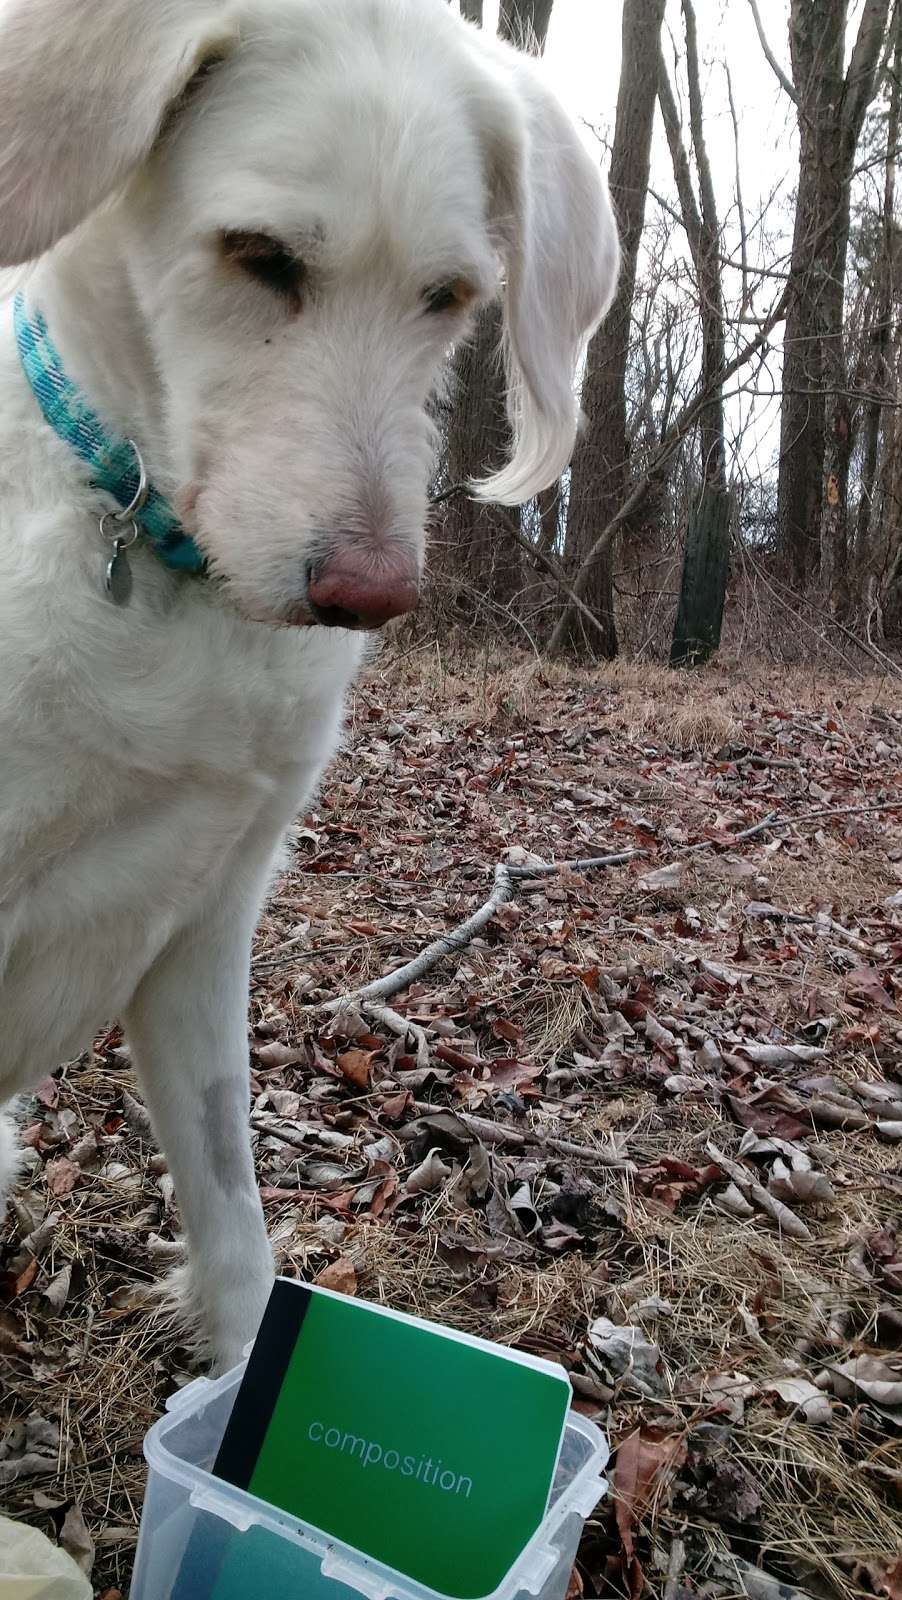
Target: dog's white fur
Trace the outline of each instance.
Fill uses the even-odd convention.
[[[214,581],[177,578],[138,546],[132,604],[120,610],[103,595],[98,496],[73,452],[44,423],[18,363],[7,304],[0,343],[0,1104],[82,1049],[104,1017],[123,1017],[145,1095],[177,1186],[199,1315],[218,1363],[229,1364],[255,1329],[273,1273],[247,1136],[246,1015],[250,940],[280,839],[332,753],[360,642],[342,629],[278,627],[303,605],[305,562],[339,547],[363,574],[421,560],[431,438],[425,406],[451,343],[467,331],[468,309],[430,316],[421,297],[430,285],[464,281],[482,302],[504,277],[516,446],[511,463],[477,492],[516,503],[557,477],[571,452],[576,422],[573,382],[580,355],[614,288],[618,248],[604,183],[533,62],[479,35],[438,0],[28,0],[5,0],[0,15],[0,265],[30,261],[28,300],[41,307],[69,372],[111,426],[139,440],[154,482],[177,502],[211,563]],[[300,316],[221,256],[221,229],[266,230],[289,242],[309,264],[309,298]],[[12,1178],[13,1148],[0,1126],[0,1190]]]

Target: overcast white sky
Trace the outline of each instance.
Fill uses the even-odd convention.
[[[794,121],[786,100],[762,54],[747,0],[696,0],[700,51],[708,65],[706,75],[707,136],[722,208],[725,212],[733,194],[734,146],[726,95],[723,61],[730,67],[740,124],[744,186],[748,186],[747,209],[752,210],[756,194],[771,189],[776,178],[789,173],[795,160],[792,139]],[[579,117],[613,128],[620,64],[621,0],[555,0],[545,58],[560,94]],[[788,69],[788,0],[760,0],[759,8],[775,52]],[[683,29],[679,0],[669,0],[665,30],[665,52],[672,61],[671,36],[679,49]],[[669,178],[670,167],[665,143],[660,135],[655,164],[658,177]],[[486,0],[487,23],[497,11],[495,0]]]
[[[747,0],[696,0],[700,56],[702,61],[706,135],[721,217],[730,249],[738,251],[735,225],[736,161],[733,127],[729,109],[725,65],[729,67],[739,124],[740,166],[744,207],[750,230],[769,201],[767,244],[761,235],[752,238],[751,264],[772,262],[776,250],[788,247],[791,231],[791,196],[797,168],[795,113],[763,55]],[[620,68],[621,0],[554,0],[545,60],[560,96],[581,121],[612,135]],[[746,473],[767,472],[774,459],[778,441],[776,400],[756,399],[754,426],[745,434],[742,453]],[[788,71],[788,0],[758,0],[772,49]],[[684,52],[680,0],[668,0],[664,38],[665,54],[678,94],[682,95],[681,75],[673,63]],[[652,187],[666,197],[675,200],[670,157],[658,116],[652,165]],[[781,286],[767,279],[756,300],[754,309],[763,314]],[[734,428],[743,430],[751,401],[728,407]],[[495,25],[498,0],[486,0],[486,26]],[[725,284],[728,300],[739,285],[728,276]],[[778,383],[779,361],[772,361],[771,381]],[[586,142],[597,150],[597,141],[587,125]],[[686,239],[674,237],[674,247],[683,251]]]

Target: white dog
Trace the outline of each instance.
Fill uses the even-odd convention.
[[[250,941],[279,842],[331,755],[361,644],[357,633],[413,608],[417,597],[432,443],[426,405],[451,346],[468,331],[474,309],[503,288],[515,443],[511,462],[475,492],[514,505],[557,478],[571,454],[578,414],[572,387],[583,349],[611,297],[617,272],[617,237],[603,179],[533,61],[480,35],[439,0],[4,0],[0,13],[0,266],[30,264],[19,299],[0,311],[0,1104],[85,1047],[105,1017],[122,1017],[154,1125],[172,1170],[188,1241],[193,1302],[217,1364],[231,1364],[256,1329],[273,1273],[249,1146],[246,1018]],[[15,1175],[10,1121],[0,1127],[0,1191]],[[140,457],[153,489],[136,493]]]

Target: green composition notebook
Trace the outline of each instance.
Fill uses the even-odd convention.
[[[500,1585],[545,1517],[572,1394],[564,1369],[436,1325],[314,1287],[278,1279],[249,1360],[214,1467],[214,1474],[440,1594],[459,1600],[482,1600]],[[245,1564],[238,1536],[224,1548],[219,1584],[210,1591],[216,1600],[229,1600],[240,1592],[227,1575]]]

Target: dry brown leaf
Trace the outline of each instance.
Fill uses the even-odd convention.
[[[677,889],[681,887],[685,876],[685,866],[683,862],[677,861],[642,874],[636,881],[637,888],[644,891],[667,889]]]
[[[90,1578],[94,1563],[94,1544],[82,1513],[82,1509],[76,1501],[74,1506],[70,1506],[59,1533],[59,1543],[76,1564],[85,1574],[85,1578]]]
[[[61,1197],[72,1192],[82,1175],[80,1169],[75,1163],[64,1156],[60,1156],[49,1161],[45,1168],[45,1178],[52,1194],[57,1197]]]
[[[419,1165],[412,1170],[405,1182],[404,1189],[407,1194],[429,1193],[435,1190],[450,1178],[453,1170],[452,1166],[442,1160],[441,1153],[437,1148],[433,1148]]]
[[[267,1088],[257,1103],[259,1109],[271,1108],[279,1116],[294,1121],[298,1121],[305,1103],[300,1094],[286,1089]]]
[[[777,1394],[785,1403],[797,1409],[809,1424],[816,1425],[830,1423],[833,1415],[829,1400],[817,1386],[808,1379],[788,1377],[784,1379],[770,1380],[763,1384],[764,1392]]]
[[[15,1278],[13,1284],[13,1297],[23,1294],[32,1284],[37,1275],[39,1268],[37,1257],[31,1257]]]
[[[800,1045],[744,1042],[739,1048],[739,1052],[758,1065],[778,1066],[801,1062],[808,1062],[821,1059],[827,1054],[823,1047]]]
[[[661,1371],[661,1357],[658,1348],[634,1325],[618,1326],[605,1317],[600,1317],[589,1326],[587,1359],[600,1369],[605,1380],[616,1387],[633,1388],[650,1399],[666,1394],[667,1386]]]
[[[52,1279],[43,1292],[46,1299],[55,1311],[60,1311],[65,1304],[70,1292],[72,1269],[71,1263],[66,1263]]]
[[[872,1568],[872,1580],[878,1593],[887,1595],[888,1600],[902,1600],[902,1555],[897,1560],[885,1565],[882,1572],[874,1574]]]
[[[839,1398],[854,1400],[859,1393],[902,1423],[902,1355],[886,1356],[864,1353],[843,1363],[829,1365],[827,1369]]]
[[[68,1511],[63,1522],[59,1538],[60,1545],[70,1556],[86,1577],[90,1578],[94,1563],[95,1549],[94,1543],[88,1531],[80,1505],[76,1502]]]
[[[344,1079],[364,1091],[370,1087],[373,1059],[376,1052],[358,1049],[355,1048],[344,1052],[336,1059]]]
[[[275,1041],[257,1048],[256,1053],[257,1059],[261,1065],[268,1068],[281,1067],[298,1064],[305,1060],[305,1055],[303,1050],[292,1048],[279,1041]]]
[[[833,1204],[836,1198],[834,1190],[826,1175],[803,1168],[790,1168],[779,1156],[773,1164],[768,1184],[768,1191],[779,1200]]]
[[[336,1261],[323,1268],[317,1275],[314,1281],[318,1286],[351,1296],[357,1294],[357,1273],[353,1263],[348,1257],[339,1257]]]
[[[642,1573],[635,1555],[634,1531],[641,1518],[660,1494],[675,1470],[686,1458],[686,1434],[653,1427],[636,1428],[618,1444],[611,1479],[616,1521],[621,1540],[625,1574],[632,1597],[642,1593]]]

